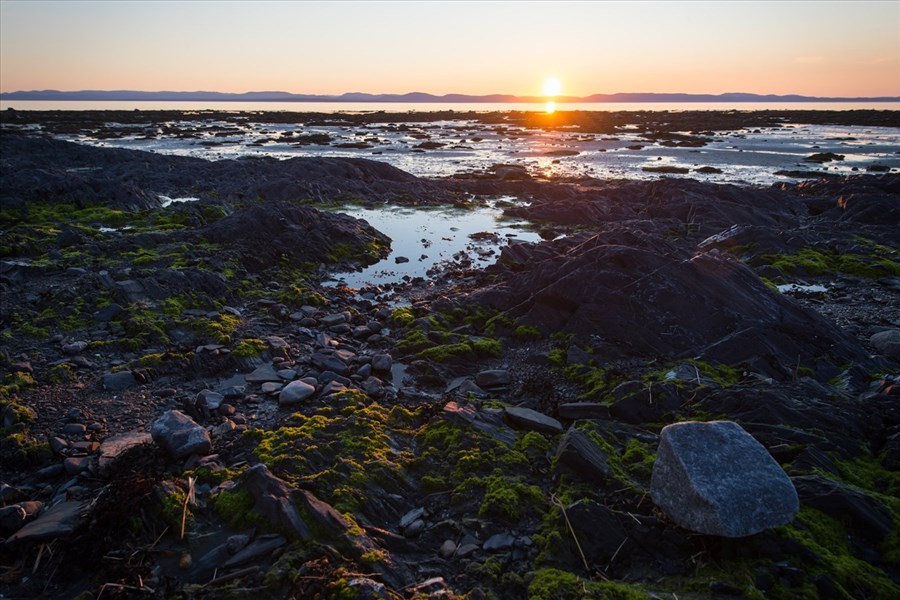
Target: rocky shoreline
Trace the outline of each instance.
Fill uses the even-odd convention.
[[[0,283],[2,294],[0,333],[0,597],[177,597],[504,598],[796,598],[892,598],[900,594],[900,263],[897,232],[900,175],[879,173],[754,189],[681,180],[558,183],[520,177],[499,165],[492,173],[427,180],[370,160],[306,158],[217,161],[84,146],[6,131],[0,137]],[[535,222],[547,241],[507,245],[496,264],[481,271],[462,261],[425,280],[357,290],[321,285],[327,274],[381,259],[391,241],[362,221],[316,208],[337,203],[476,206],[485,195],[528,199],[506,213]],[[729,465],[704,462],[704,455],[729,456]],[[766,500],[751,508],[740,499],[756,495]],[[164,206],[160,197],[197,199]],[[723,451],[690,453],[691,444]],[[729,467],[754,477],[730,478]]]

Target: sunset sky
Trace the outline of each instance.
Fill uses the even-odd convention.
[[[460,2],[82,2],[0,1],[0,6],[0,91],[56,89],[64,90],[279,91],[317,94],[409,92],[538,95],[547,76],[560,79],[563,95],[627,92],[651,92],[797,94],[816,96],[900,96],[900,2],[678,2]]]

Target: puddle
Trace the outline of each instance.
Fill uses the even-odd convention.
[[[162,202],[161,207],[165,208],[175,203],[195,202],[199,200],[199,198],[193,197],[173,198],[163,195],[158,195],[158,199]]]
[[[803,285],[792,283],[790,284],[783,284],[777,286],[778,291],[783,294],[806,293],[823,293],[828,291],[827,287],[819,284]]]
[[[335,274],[329,285],[341,285],[356,289],[369,286],[398,283],[406,278],[427,277],[428,271],[442,263],[466,257],[472,260],[475,266],[486,266],[495,262],[503,246],[511,243],[540,241],[540,235],[528,229],[528,221],[503,218],[499,202],[514,203],[515,199],[507,197],[491,201],[485,206],[474,209],[461,209],[450,207],[417,207],[387,206],[373,209],[350,207],[343,208],[338,211],[364,220],[392,239],[391,252],[387,258],[358,272]]]

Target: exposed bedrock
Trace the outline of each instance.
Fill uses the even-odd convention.
[[[867,361],[867,354],[858,342],[821,317],[767,287],[750,269],[730,257],[709,253],[693,254],[660,236],[623,231],[592,234],[583,233],[540,245],[521,244],[504,249],[498,265],[492,268],[497,281],[473,294],[469,300],[487,308],[508,311],[520,324],[537,327],[546,332],[558,331],[594,336],[594,350],[599,360],[630,357],[697,358],[729,364],[745,363],[752,370],[780,380],[790,379],[799,365],[813,369],[823,377],[834,377],[838,366]]]
[[[159,194],[171,197],[194,197],[222,202],[233,202],[242,200],[383,201],[420,204],[454,200],[454,196],[437,184],[421,179],[385,163],[359,158],[319,158],[301,157],[285,160],[270,158],[244,158],[214,161],[124,149],[99,148],[43,137],[5,133],[0,138],[2,157],[0,173],[0,204],[8,208],[52,198],[57,202],[85,205],[100,205],[131,211],[158,208],[162,203]]]

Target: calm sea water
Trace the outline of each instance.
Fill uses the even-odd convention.
[[[188,110],[316,112],[330,113],[347,112],[426,112],[449,111],[463,112],[520,111],[545,111],[546,105],[542,103],[400,103],[378,102],[363,103],[347,102],[195,102],[121,101],[20,101],[0,100],[0,109],[33,110]],[[720,102],[694,102],[680,103],[658,102],[638,103],[560,103],[555,106],[557,111],[711,111],[734,110],[747,111],[770,110],[900,110],[900,102],[792,102],[772,103],[756,102],[742,103]]]

